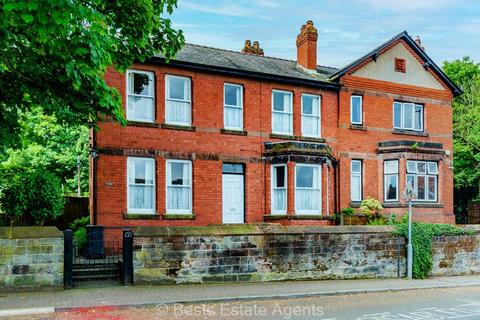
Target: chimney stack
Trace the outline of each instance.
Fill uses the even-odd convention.
[[[312,21],[308,20],[301,28],[296,40],[297,50],[297,64],[302,67],[309,70],[316,71],[317,67],[317,45],[318,33]]]
[[[424,51],[425,51],[425,47],[423,45],[422,47],[422,42],[419,36],[417,35],[414,41],[415,41],[418,46]]]
[[[242,48],[241,52],[244,53],[248,54],[252,54],[262,56],[264,55],[264,53],[263,49],[261,49],[258,41],[254,41],[252,47],[252,44],[250,40],[245,40],[244,48]]]

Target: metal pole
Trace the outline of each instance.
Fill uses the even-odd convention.
[[[80,197],[81,195],[80,177],[80,156],[77,156],[77,173],[78,171],[77,178],[77,196]]]
[[[130,230],[125,230],[124,228],[123,233],[123,273],[123,281],[122,281],[124,285],[133,285],[133,239],[134,233]]]
[[[72,230],[68,229],[64,231],[64,289],[71,289],[73,286],[73,234]]]
[[[407,275],[409,279],[412,279],[413,267],[413,253],[412,240],[411,242],[412,236],[412,201],[410,198],[408,201],[408,234],[407,255]]]

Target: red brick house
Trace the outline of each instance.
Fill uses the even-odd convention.
[[[285,224],[331,224],[333,214],[348,206],[356,207],[367,195],[379,199],[387,212],[404,213],[406,205],[402,192],[408,182],[415,190],[415,212],[420,220],[453,222],[452,133],[452,97],[462,92],[426,54],[418,38],[414,40],[404,31],[341,70],[317,65],[317,31],[310,20],[302,27],[297,39],[297,61],[264,56],[257,42],[246,42],[242,53],[188,44],[168,64],[160,54],[141,64],[135,64],[123,75],[111,69],[107,75],[108,84],[120,89],[128,122],[126,128],[109,120],[100,121],[98,132],[92,132],[91,189],[91,215],[94,223],[109,226],[170,225],[201,225],[231,223],[259,223],[269,221]]]

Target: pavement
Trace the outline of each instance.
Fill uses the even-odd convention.
[[[47,313],[104,306],[113,307],[145,307],[183,303],[201,303],[269,300],[328,296],[401,291],[410,290],[480,286],[480,275],[474,276],[437,277],[424,280],[390,279],[338,280],[276,282],[260,283],[232,283],[189,285],[135,286],[123,286],[96,288],[87,288],[58,291],[25,292],[5,293],[0,293],[0,316],[32,313]]]

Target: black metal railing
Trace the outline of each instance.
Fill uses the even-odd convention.
[[[65,230],[64,285],[65,289],[85,285],[96,285],[117,284],[122,283],[128,285],[133,283],[133,255],[132,251],[133,243],[133,232],[129,230],[123,230],[123,236],[110,234],[106,238],[103,226],[87,226],[87,235],[86,240],[74,239],[71,230]]]

